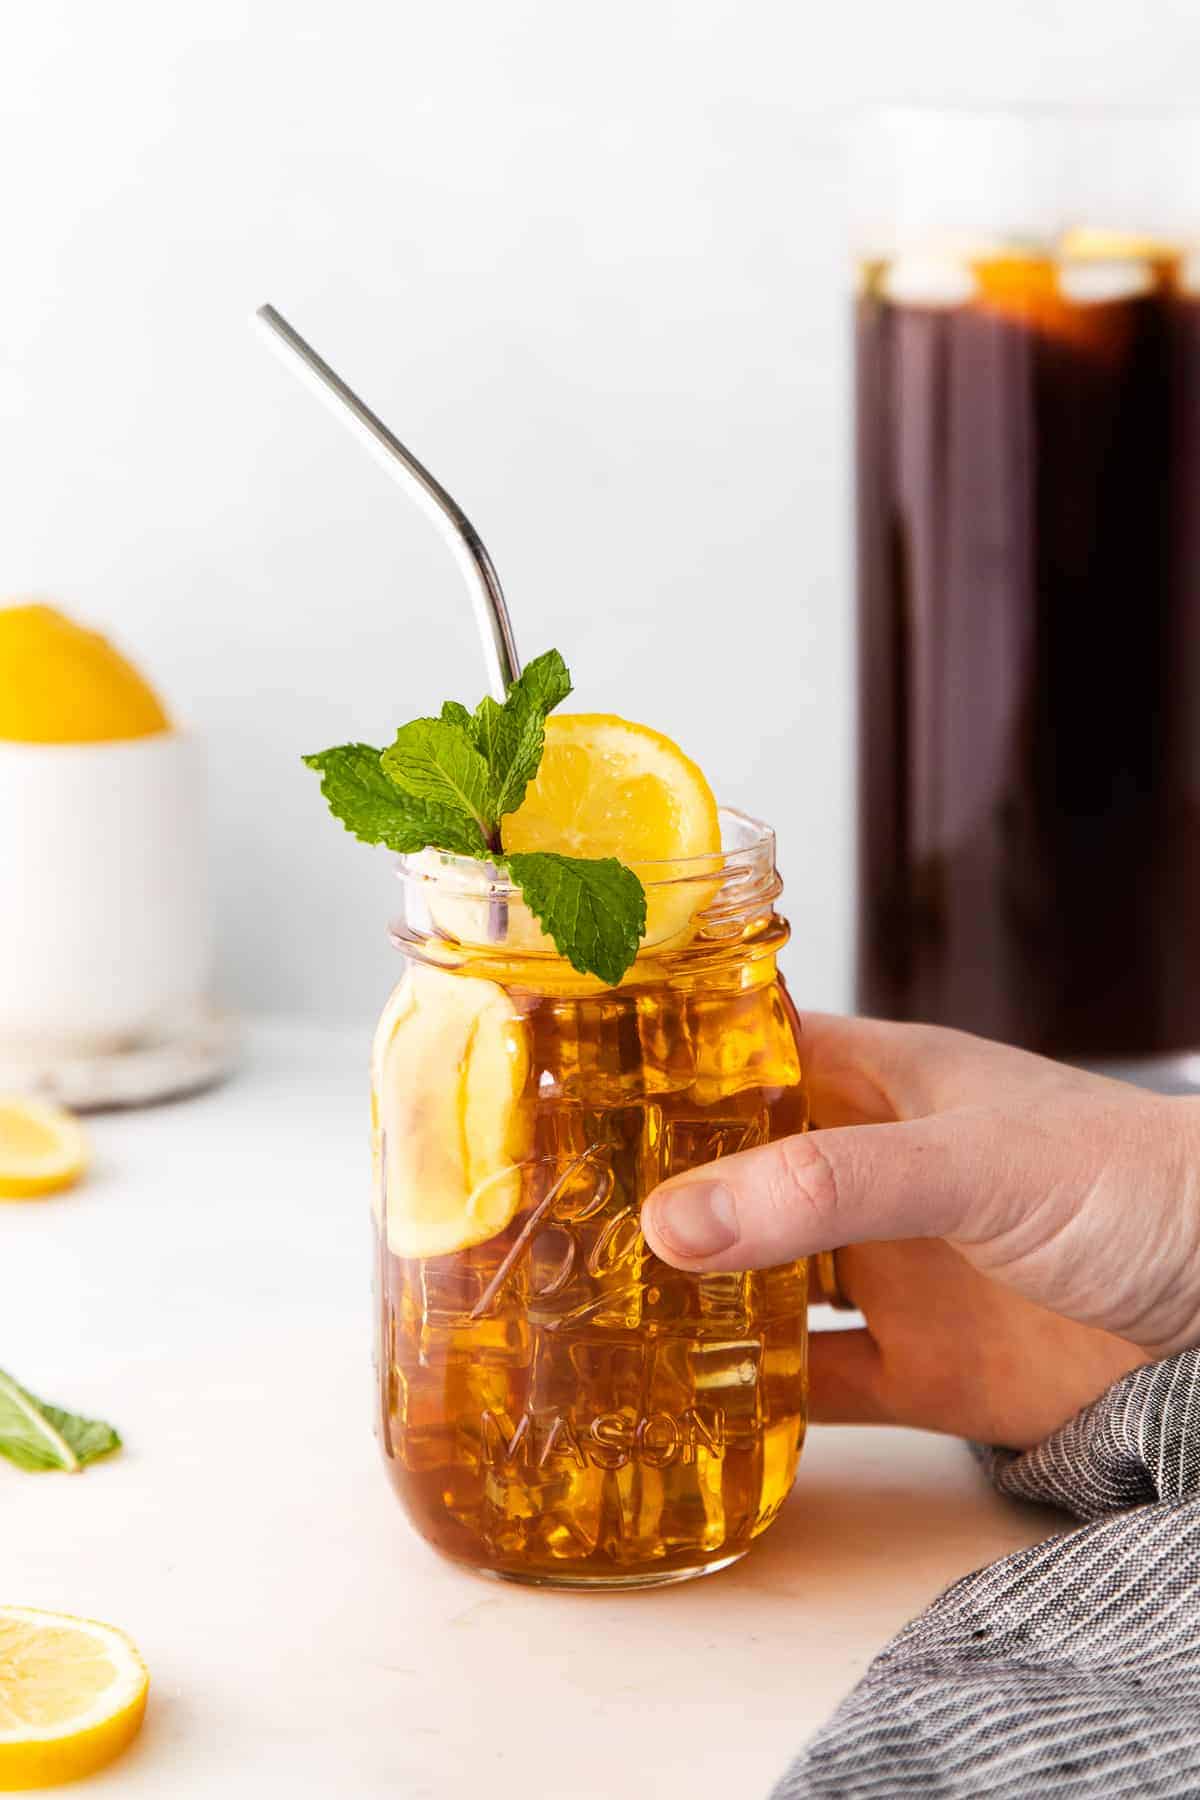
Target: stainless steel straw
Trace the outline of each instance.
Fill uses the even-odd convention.
[[[497,573],[482,540],[461,508],[436,479],[272,305],[259,306],[255,315],[276,352],[359,438],[375,458],[435,523],[451,548],[470,590],[492,692],[501,702],[521,670],[509,614]]]

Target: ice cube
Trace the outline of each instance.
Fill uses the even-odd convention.
[[[952,308],[964,305],[974,297],[977,284],[975,273],[969,262],[952,255],[914,253],[898,257],[885,266],[878,278],[878,291],[893,304],[929,308]]]

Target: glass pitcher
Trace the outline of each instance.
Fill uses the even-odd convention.
[[[929,112],[900,109],[863,121],[859,136],[857,329],[858,573],[860,604],[860,1009],[962,1027],[1054,1055],[1183,1071],[1200,1034],[1200,539],[1194,495],[1200,467],[1200,116],[1044,109]]]
[[[681,1274],[650,1253],[638,1224],[643,1198],[670,1174],[807,1127],[797,1015],[775,965],[789,929],[773,908],[780,891],[771,830],[737,813],[722,813],[722,854],[639,868],[649,903],[644,947],[617,989],[577,973],[556,954],[508,880],[482,864],[432,851],[402,860],[405,912],[392,934],[408,965],[380,1020],[373,1056],[374,1207],[377,1235],[379,1433],[390,1477],[417,1531],[443,1554],[486,1573],[538,1585],[606,1589],[679,1581],[727,1566],[771,1523],[791,1488],[806,1424],[806,1264],[749,1273]]]

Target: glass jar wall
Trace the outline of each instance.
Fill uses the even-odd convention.
[[[416,1529],[442,1553],[486,1572],[532,1583],[606,1588],[684,1579],[728,1564],[772,1521],[792,1485],[806,1420],[806,1271],[803,1263],[760,1272],[689,1276],[650,1254],[639,1225],[642,1200],[667,1175],[807,1127],[796,1014],[775,965],[788,930],[773,908],[780,888],[768,829],[725,813],[723,855],[639,870],[649,894],[647,943],[618,989],[577,974],[555,954],[513,889],[482,866],[429,851],[403,865],[407,909],[394,935],[409,964],[381,1020],[373,1059],[381,1443],[393,1483]]]

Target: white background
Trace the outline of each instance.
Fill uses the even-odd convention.
[[[381,742],[401,719],[484,685],[459,579],[431,528],[263,349],[246,320],[267,297],[288,313],[464,501],[499,562],[526,655],[557,643],[576,670],[579,705],[644,717],[682,739],[726,798],[776,821],[796,936],[789,967],[800,1004],[847,1004],[851,987],[853,739],[842,110],[865,98],[1082,98],[1185,103],[1199,98],[1200,14],[1192,0],[906,0],[676,0],[458,0],[60,3],[0,1],[0,158],[4,254],[0,302],[0,592],[53,595],[120,638],[210,743],[223,990],[238,1005],[367,1018],[393,974],[382,928],[393,902],[388,860],[336,831],[298,754],[353,736]]]

